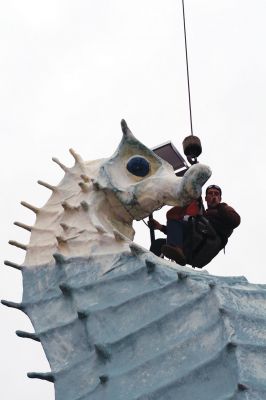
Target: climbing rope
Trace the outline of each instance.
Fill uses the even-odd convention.
[[[187,43],[186,26],[185,9],[184,4],[184,0],[182,0],[183,19],[184,35],[185,45],[186,63],[187,80],[188,92],[189,106],[190,120],[191,134],[193,137],[193,131],[192,116],[191,97],[190,88],[189,69],[188,58]]]

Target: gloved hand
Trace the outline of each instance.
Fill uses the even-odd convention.
[[[152,228],[156,230],[161,230],[162,226],[159,222],[154,219],[150,219],[148,222],[149,229],[150,228]]]

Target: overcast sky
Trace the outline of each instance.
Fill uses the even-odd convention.
[[[69,166],[74,162],[67,151],[71,146],[87,160],[112,156],[121,138],[120,119],[124,118],[137,138],[150,148],[169,140],[182,152],[182,140],[190,133],[181,0],[45,0],[1,0],[0,5],[0,129],[2,141],[1,152],[1,244],[2,266],[0,270],[1,298],[16,301],[21,301],[22,287],[20,273],[3,265],[4,258],[22,264],[25,252],[6,244],[10,238],[27,244],[28,234],[12,224],[16,220],[30,225],[35,221],[32,213],[18,204],[22,199],[41,207],[51,194],[35,182],[39,179],[55,184],[62,178],[62,171],[50,160],[54,155]],[[223,200],[234,207],[241,215],[242,222],[229,241],[225,255],[221,253],[207,268],[210,274],[225,275],[245,275],[250,282],[266,283],[265,255],[265,214],[262,202],[266,196],[265,181],[265,99],[266,87],[265,26],[266,0],[185,0],[186,10],[194,133],[201,138],[203,152],[199,160],[211,167],[213,174],[208,183],[218,183],[223,189]],[[32,331],[31,323],[21,312],[0,306],[1,323],[0,342],[1,359],[0,374],[0,397],[9,400],[54,400],[53,384],[27,379],[27,371],[49,371],[49,366],[39,343],[15,337],[16,329]],[[137,243],[149,247],[149,233],[142,221],[135,225]],[[154,217],[165,223],[165,208]]]

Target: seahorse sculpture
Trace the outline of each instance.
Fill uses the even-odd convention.
[[[21,227],[31,231],[30,243],[26,246],[10,240],[10,244],[26,249],[26,258],[22,266],[6,261],[7,265],[21,270],[23,274],[23,299],[21,304],[1,300],[4,305],[22,310],[28,315],[36,333],[17,331],[18,336],[40,341],[51,366],[51,373],[28,373],[29,378],[45,379],[54,383],[56,400],[181,400],[266,399],[266,285],[251,285],[243,277],[229,278],[211,276],[206,272],[179,266],[157,257],[132,241],[134,233],[132,222],[143,218],[162,205],[183,205],[200,195],[202,186],[210,176],[210,168],[199,164],[192,166],[182,178],[177,178],[171,166],[157,156],[134,137],[123,120],[122,122],[123,138],[115,154],[109,159],[85,162],[71,149],[76,164],[71,168],[67,168],[54,158],[66,174],[57,187],[38,181],[52,190],[52,195],[44,207],[38,209],[25,202],[21,203],[36,213],[36,224],[32,227],[16,222]]]

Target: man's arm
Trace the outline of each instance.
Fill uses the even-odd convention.
[[[166,226],[161,224],[157,221],[155,219],[151,219],[148,223],[148,226],[154,229],[154,230],[158,230],[162,231],[166,236],[167,234],[167,228]]]
[[[230,225],[231,228],[234,229],[238,226],[240,225],[241,219],[238,213],[230,206],[225,203],[220,203],[217,207],[217,209],[221,217],[225,220],[226,224]]]

